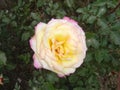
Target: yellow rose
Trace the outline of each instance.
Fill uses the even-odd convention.
[[[85,36],[84,32],[81,27],[77,24],[77,22],[67,17],[62,18],[64,19],[52,19],[52,20],[47,23],[49,24],[42,23],[40,22],[35,28],[35,34],[30,40],[30,45],[34,52],[33,58],[34,60],[34,64],[35,68],[40,69],[38,68],[43,68],[54,72],[58,74],[58,75],[62,77],[63,76],[71,74],[69,73],[74,73],[77,67],[79,67],[83,62],[84,57],[85,59],[86,53],[86,49],[87,51]]]

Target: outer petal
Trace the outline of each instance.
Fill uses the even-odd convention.
[[[40,23],[35,27],[35,31],[36,43],[36,49],[38,54],[40,51],[40,47],[42,39],[44,35],[44,33],[46,29],[46,24],[44,23]]]
[[[52,63],[53,67],[52,71],[57,73],[59,77],[65,77],[63,76],[68,75],[75,72],[75,68],[74,67],[72,68],[73,67],[67,68],[63,68],[65,67],[61,66],[57,63],[53,61]]]
[[[85,34],[82,28],[76,23],[73,22],[77,22],[73,20],[72,22],[71,19],[67,17],[64,17],[64,19],[72,23],[73,27],[71,28],[74,28],[72,33],[74,33],[72,34],[76,36],[74,36],[77,40],[77,49],[80,51],[78,56],[78,60],[76,64],[73,66],[77,68],[78,67],[82,64],[84,59],[86,55],[87,48],[86,44],[85,40],[86,42]]]
[[[76,69],[74,68],[64,68],[63,73],[64,71],[65,75],[68,75],[75,72]]]
[[[68,17],[64,17],[63,19],[68,21],[69,22],[76,24],[78,24],[76,21]]]
[[[51,61],[51,62],[53,66],[53,71],[54,69],[56,73],[57,70],[57,72],[61,72],[62,74],[63,69],[64,69],[62,65],[60,66],[57,62],[53,61]]]
[[[39,23],[35,28],[35,35],[31,38],[29,42],[31,47],[32,48],[34,52],[38,51],[39,47],[41,43],[40,43],[42,39],[46,25],[45,23]]]
[[[77,63],[76,64],[75,63],[73,67],[76,68],[78,68],[83,62],[84,57],[85,59],[85,55],[79,55],[79,57],[77,58],[79,58]]]
[[[30,45],[30,46],[35,53],[36,50],[36,40],[34,35],[29,41]]]
[[[51,62],[53,66],[51,69],[51,71],[52,71],[58,74],[59,77],[64,77],[65,75],[64,71],[63,73],[64,67],[61,65],[60,65],[54,61],[51,61]]]
[[[38,69],[39,68],[43,68],[49,70],[50,70],[50,68],[46,61],[39,56],[38,54],[34,54],[33,56],[34,62],[34,67]]]
[[[67,21],[62,19],[53,19],[48,22],[48,24],[47,24],[47,29],[46,29],[46,32],[49,35],[49,33],[51,34],[52,32],[57,31],[57,28],[63,24],[65,24]],[[50,32],[48,33],[48,32]]]
[[[33,55],[34,63],[34,67],[37,69],[42,68],[42,67],[37,56],[35,54]]]
[[[36,32],[40,32],[39,31],[44,29],[46,25],[46,24],[41,22],[39,23],[35,26],[35,27]]]
[[[63,76],[68,75],[75,72],[75,68],[74,67],[72,68],[73,67],[67,68],[65,68],[57,63],[53,61],[52,62],[53,67],[52,71],[57,73],[59,77],[65,77]]]

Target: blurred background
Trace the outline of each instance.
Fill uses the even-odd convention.
[[[0,0],[0,90],[120,90],[120,0]],[[37,23],[42,22],[46,23],[52,18],[64,18],[62,17],[67,16],[71,18],[76,20],[86,33],[86,40],[88,49],[86,57],[83,64],[77,69],[75,73],[71,75],[64,78],[59,78],[55,73],[45,70],[36,70],[33,65],[33,61],[32,58],[33,52],[30,48],[29,41],[30,37],[34,34],[34,28]]]

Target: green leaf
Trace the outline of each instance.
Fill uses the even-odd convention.
[[[43,0],[38,0],[37,3],[36,3],[38,8],[44,5],[45,3],[45,1]]]
[[[93,84],[94,80],[94,76],[92,74],[88,79],[88,81],[86,81],[90,84]]]
[[[119,33],[120,32],[119,28],[120,30],[120,21],[117,22],[113,25],[111,26],[112,30],[114,30],[118,31],[119,29]]]
[[[6,67],[8,70],[12,70],[15,69],[16,65],[17,64],[13,64],[9,62],[7,63],[10,63],[6,65]]]
[[[53,84],[59,80],[59,79],[55,74],[51,73],[49,74],[47,74],[47,80],[52,83],[53,83]]]
[[[89,69],[87,68],[81,68],[79,72],[77,73],[81,76],[86,76],[86,75],[89,71]]]
[[[120,33],[118,33],[114,31],[115,32],[111,32],[110,35],[111,42],[112,42],[117,45],[120,45]]]
[[[7,58],[4,52],[0,51],[0,66],[5,65],[6,65]]]
[[[107,3],[107,1],[102,2],[104,1],[98,1],[94,3],[94,6],[98,6],[101,7],[106,5]]]
[[[99,9],[97,16],[99,17],[105,14],[107,10],[106,11],[106,7],[103,7]]]
[[[78,78],[79,77],[71,76],[69,78],[70,83],[74,84],[75,83],[77,82]]]
[[[54,5],[53,3],[53,7],[55,10],[59,9],[59,5],[60,4],[56,3]]]
[[[23,54],[17,57],[24,62],[26,64],[28,64],[30,60],[30,54],[28,53],[24,53],[26,54]]]
[[[55,17],[60,18],[61,18],[65,16],[66,14],[67,13],[63,10],[58,10],[57,12],[57,16]]]
[[[37,25],[38,22],[35,20],[33,22],[32,20],[31,26],[35,27],[33,26]]]
[[[12,21],[11,24],[13,27],[17,27],[17,22],[16,21]]]
[[[20,85],[17,83],[16,82],[14,89],[12,90],[20,90]]]
[[[24,32],[22,35],[21,40],[24,41],[28,40],[30,36],[30,32]]]
[[[22,2],[24,2],[22,0],[18,0],[18,7],[22,6]]]
[[[99,42],[94,38],[90,39],[88,39],[87,42],[87,46],[90,47],[91,46],[97,49],[99,46]]]
[[[86,22],[89,16],[89,14],[84,14],[82,18],[82,20]]]
[[[102,29],[106,30],[109,30],[109,28],[106,21],[102,19],[98,19],[97,23],[99,27],[100,26]]]
[[[108,1],[107,4],[107,8],[115,8],[116,4],[112,2],[116,0],[110,0],[112,1]]]
[[[100,63],[104,60],[108,60],[109,55],[108,57],[108,51],[104,49],[99,49],[101,50],[97,50],[95,53],[95,58],[98,63]]]
[[[7,24],[10,23],[11,20],[7,17],[3,17],[5,18],[2,18],[2,22]]]
[[[108,37],[103,37],[103,39],[101,41],[101,46],[104,47],[108,44]]]
[[[89,61],[93,60],[93,57],[92,53],[90,53],[88,52],[85,59],[85,62],[89,62]]]
[[[55,90],[55,89],[51,83],[45,82],[43,86],[43,89],[46,90]]]
[[[120,9],[117,9],[116,13],[118,17],[119,15],[120,17]]]
[[[94,15],[90,16],[87,20],[87,23],[91,24],[94,23],[95,19],[96,21],[96,16],[92,16]]]
[[[95,38],[96,34],[91,32],[86,32],[86,38],[89,39]]]
[[[31,17],[35,20],[40,21],[40,15],[37,13],[35,13],[31,12]]]
[[[65,0],[65,4],[66,3],[69,8],[70,6],[70,8],[74,6],[74,0]]]
[[[78,13],[80,13],[84,14],[86,12],[82,9],[84,8],[79,8],[75,11]]]

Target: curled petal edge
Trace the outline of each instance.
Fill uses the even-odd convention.
[[[38,59],[34,53],[33,57],[34,63],[34,67],[37,69],[43,68],[42,67]]]

